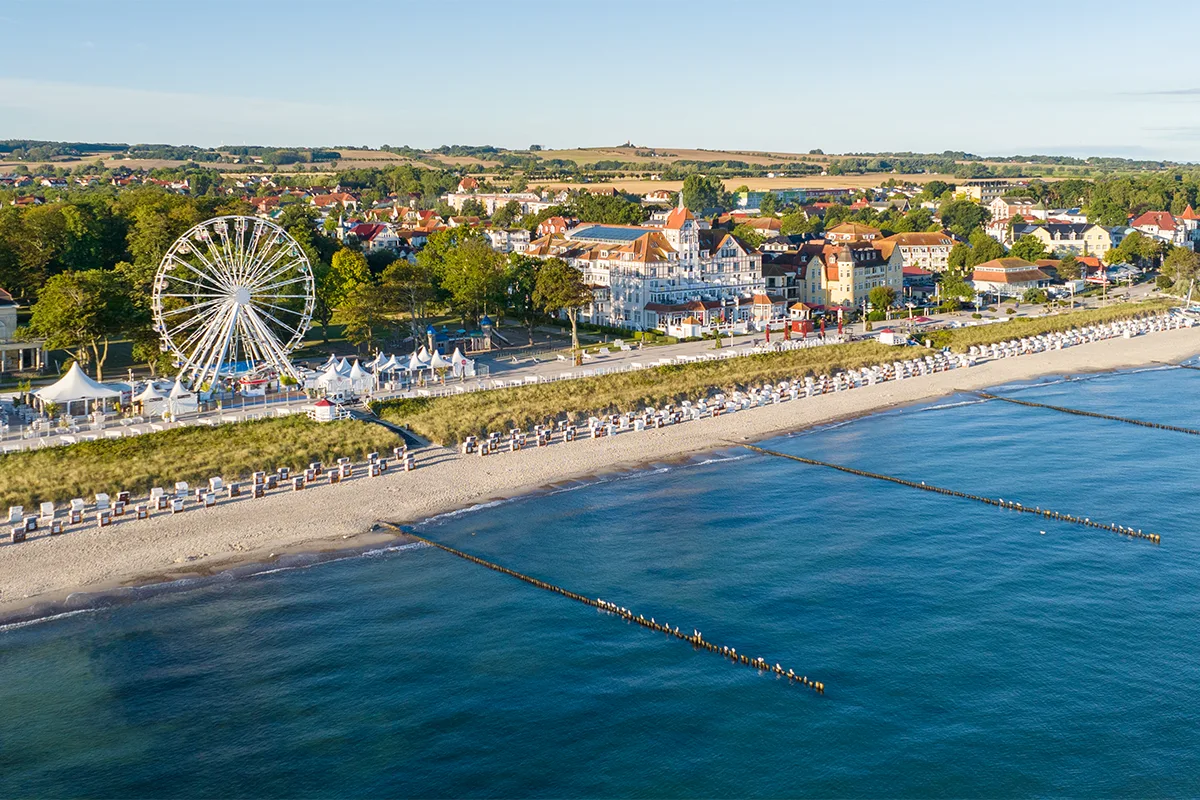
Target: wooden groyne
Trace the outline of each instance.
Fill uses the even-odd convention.
[[[1146,421],[1071,408],[1023,400],[977,391],[972,393],[987,400],[996,400],[1027,407],[1044,409],[1081,416],[1119,422],[1127,424],[1194,435],[1200,435],[1200,430],[1184,427]]]
[[[748,444],[729,442],[763,454],[791,460],[810,465],[823,467],[855,475],[893,483],[921,490],[970,500],[1022,513],[1033,514],[1086,527],[1106,530],[1135,539],[1143,539],[1158,545],[1161,540],[1159,535],[1111,523],[1103,523],[1038,507],[1030,507],[1014,501],[981,496],[887,475],[774,451]]]
[[[597,598],[593,599],[526,575],[418,535],[411,528],[380,520],[379,526],[402,534],[460,558],[520,580],[541,589],[551,592],[614,615],[651,630],[664,633],[691,644],[696,648],[717,654],[736,664],[753,668],[759,671],[772,673],[791,682],[811,689],[819,694],[824,694],[825,684],[796,673],[791,669],[784,669],[779,663],[771,664],[764,659],[740,654],[733,648],[718,645],[704,639],[701,633],[695,629],[690,635],[668,624],[657,622],[653,617],[648,619],[614,603]]]

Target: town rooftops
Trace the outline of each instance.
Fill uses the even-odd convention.
[[[1044,273],[1034,264],[1023,259],[1014,257],[1005,257],[978,264],[972,274],[972,281],[1008,284],[1025,283],[1049,280],[1049,276]]]
[[[933,247],[937,246],[950,247],[954,244],[953,237],[943,232],[912,232],[910,233],[900,233],[877,240],[876,244],[880,250],[882,255],[886,259],[890,258],[896,247]]]
[[[597,225],[582,225],[568,234],[570,239],[613,243],[624,243],[631,242],[650,232],[651,229],[635,226]]]
[[[691,211],[684,207],[677,207],[667,216],[664,227],[670,230],[680,230],[688,220],[694,221],[695,218]]]

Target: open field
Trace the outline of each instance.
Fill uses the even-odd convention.
[[[744,184],[752,190],[795,188],[863,188],[876,187],[890,178],[902,182],[923,184],[936,179],[952,183],[957,180],[950,175],[926,173],[910,174],[873,173],[861,175],[812,176],[767,178],[763,177],[732,177],[722,179],[726,189],[731,191]],[[682,188],[683,181],[650,180],[645,178],[628,178],[608,180],[594,180],[588,183],[557,181],[531,181],[531,186],[553,189],[610,188],[634,194],[643,194],[655,190],[678,191]]]
[[[0,508],[19,503],[31,509],[40,501],[64,502],[76,497],[90,498],[97,492],[127,490],[144,497],[152,486],[173,487],[176,480],[185,480],[194,485],[207,485],[208,478],[221,475],[227,480],[246,478],[258,470],[272,471],[282,465],[301,470],[313,461],[332,462],[343,455],[360,461],[371,451],[387,452],[402,443],[396,434],[379,425],[350,420],[320,424],[300,415],[283,418],[177,429],[112,440],[106,440],[0,455]]]
[[[699,161],[734,160],[760,166],[783,163],[801,163],[822,164],[831,160],[828,156],[758,151],[717,150],[665,147],[595,147],[541,151],[535,154],[546,159],[570,160],[580,164],[611,160],[642,164],[659,163],[671,163],[682,160]],[[648,151],[657,153],[651,156],[637,155]]]

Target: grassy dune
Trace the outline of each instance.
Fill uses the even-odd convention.
[[[0,456],[0,510],[17,503],[29,508],[41,501],[63,502],[75,497],[90,498],[94,493],[127,490],[143,496],[154,486],[172,487],[176,480],[186,480],[194,486],[220,475],[227,480],[247,477],[257,470],[271,471],[283,465],[299,470],[315,460],[330,462],[341,456],[362,459],[369,451],[386,451],[402,443],[399,437],[381,426],[357,421],[315,423],[300,415],[285,418],[225,424],[214,427],[191,427],[114,440],[101,440]]]
[[[542,424],[567,416],[579,420],[595,414],[620,412],[703,397],[715,392],[811,375],[820,375],[895,360],[897,350],[871,341],[794,351],[743,357],[722,361],[663,366],[632,372],[444,397],[391,401],[374,404],[375,411],[383,418],[406,426],[420,435],[445,445],[461,441],[466,436]],[[905,351],[906,358],[930,352],[911,348]]]
[[[966,352],[970,346],[986,345],[1033,335],[1066,331],[1084,326],[1161,312],[1178,303],[1168,298],[1162,298],[1135,303],[1122,303],[1103,308],[1074,311],[1041,318],[1021,318],[999,323],[956,329],[936,331],[926,335],[937,348],[948,346],[956,352]]]
[[[409,399],[376,403],[373,408],[383,418],[406,426],[420,435],[440,444],[455,444],[465,437],[547,423],[565,416],[577,421],[592,415],[630,411],[688,399],[693,400],[721,391],[812,375],[816,376],[928,354],[925,348],[909,348],[901,352],[872,341],[739,358],[726,361],[664,366],[640,371],[437,398]],[[957,352],[966,351],[968,347],[1161,311],[1172,304],[1165,299],[1030,319],[1018,319],[990,325],[929,333],[936,347],[950,347]]]

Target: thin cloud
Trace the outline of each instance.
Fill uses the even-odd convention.
[[[1193,88],[1189,88],[1158,90],[1143,90],[1123,92],[1118,94],[1129,96],[1200,96],[1200,86]]]

